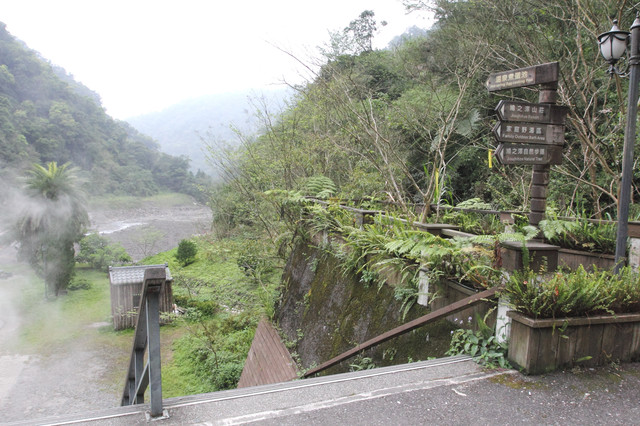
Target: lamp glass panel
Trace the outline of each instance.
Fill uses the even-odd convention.
[[[608,34],[603,36],[600,45],[600,50],[602,55],[606,61],[610,61],[612,58],[612,41],[611,39],[613,38],[611,34]]]
[[[611,55],[612,59],[620,59],[626,51],[627,43],[627,37],[620,38],[616,35],[611,35]]]

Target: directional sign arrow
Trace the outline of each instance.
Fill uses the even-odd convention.
[[[495,150],[494,152],[494,156],[498,159],[501,164],[505,164],[503,163],[502,162],[503,154],[502,152],[504,148],[504,144],[499,144]]]
[[[562,147],[553,145],[521,144],[506,143],[498,145],[495,155],[502,165],[527,165],[531,164],[550,165],[561,164],[562,158]]]
[[[568,107],[550,104],[539,104],[516,101],[501,100],[495,109],[501,121],[526,122],[537,123],[559,124],[564,125],[566,117],[569,110]]]
[[[496,124],[493,129],[494,138],[499,142],[532,143],[551,145],[562,145],[564,142],[564,126],[551,124],[508,122],[501,121]]]

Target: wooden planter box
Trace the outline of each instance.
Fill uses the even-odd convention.
[[[613,255],[580,251],[569,249],[560,249],[558,256],[558,265],[562,267],[568,268],[571,270],[576,270],[581,265],[587,270],[593,270],[593,266],[594,266],[601,270],[604,269],[609,269],[613,267],[614,263],[614,257]]]
[[[535,320],[514,311],[510,311],[506,314],[512,319],[508,351],[508,359],[513,365],[521,368],[528,374],[540,374],[564,367],[570,367],[576,365],[593,366],[606,364],[612,361],[628,362],[640,359],[640,314],[627,314],[555,319],[543,319]]]

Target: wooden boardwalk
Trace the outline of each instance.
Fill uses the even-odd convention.
[[[240,379],[238,384],[238,388],[277,383],[292,380],[298,378],[297,368],[287,349],[282,342],[277,332],[267,319],[263,318],[259,323]]]

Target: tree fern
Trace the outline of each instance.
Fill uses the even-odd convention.
[[[335,183],[329,178],[325,176],[321,175],[316,175],[318,176],[313,176],[307,179],[303,190],[306,195],[321,199],[326,199],[336,194],[337,190]]]

